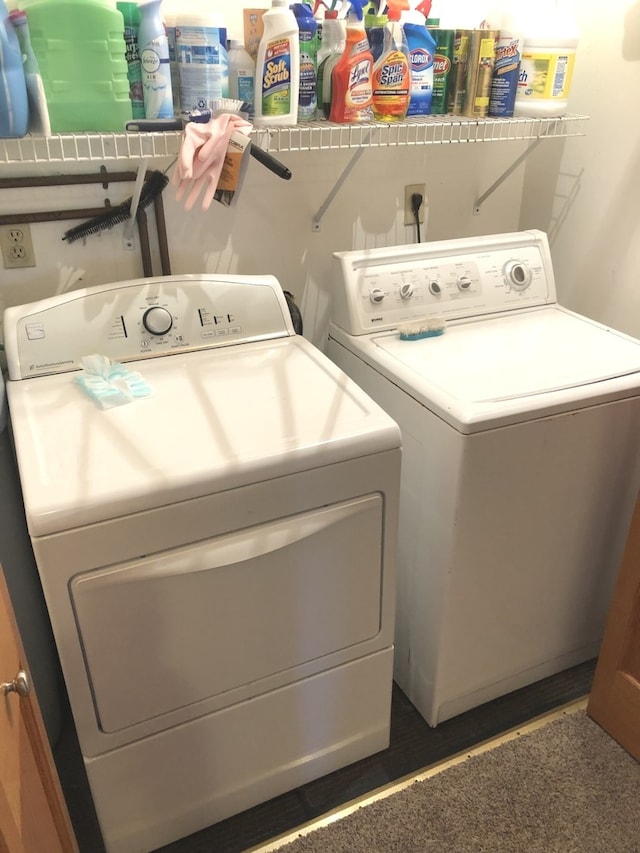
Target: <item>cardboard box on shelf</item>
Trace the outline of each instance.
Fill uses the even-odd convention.
[[[249,8],[243,10],[244,20],[244,40],[245,48],[255,61],[256,60],[259,44],[264,31],[262,17],[266,9],[262,8]]]

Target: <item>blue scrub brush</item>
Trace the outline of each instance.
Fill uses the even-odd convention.
[[[399,328],[399,335],[401,340],[411,341],[415,341],[444,334],[445,324],[443,319],[439,317],[426,317],[416,322]]]

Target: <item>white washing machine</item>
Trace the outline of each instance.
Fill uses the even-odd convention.
[[[10,380],[7,389],[29,530],[60,657],[86,769],[107,851],[117,853],[154,849],[386,747],[389,741],[401,433],[395,423],[326,357],[293,330],[285,298],[273,277],[184,276],[116,283],[83,290],[5,311],[5,338]],[[103,410],[76,382],[84,357],[97,352],[140,373],[152,394]]]
[[[395,680],[430,725],[596,656],[626,533],[640,483],[640,342],[558,306],[547,237],[539,231],[517,233],[336,254],[328,355],[399,422],[403,437],[395,659]],[[420,338],[420,333],[445,329],[442,334]]]

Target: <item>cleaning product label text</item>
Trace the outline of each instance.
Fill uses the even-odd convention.
[[[367,59],[363,59],[352,67],[349,79],[347,98],[348,104],[355,107],[363,107],[370,104],[372,97],[371,62]]]
[[[491,85],[489,108],[489,115],[495,117],[509,117],[513,115],[519,77],[522,41],[520,37],[507,34],[501,34],[496,43],[495,63]]]
[[[214,101],[229,95],[228,80],[228,57],[226,49],[227,34],[225,28],[198,26],[176,26],[176,54],[178,65],[180,84],[180,98],[182,109],[204,109],[212,106]]]
[[[289,113],[291,102],[291,62],[290,45],[288,39],[277,39],[270,43],[265,53],[265,59],[262,71],[262,111],[264,116],[279,116]]]
[[[424,69],[432,65],[434,60],[433,56],[425,49],[421,48],[417,48],[410,53],[411,65],[412,70],[418,73]]]
[[[173,114],[173,104],[170,74],[169,60],[161,55],[162,45],[158,39],[157,49],[154,39],[141,53],[141,73],[144,96],[145,112],[147,118],[170,118]]]
[[[527,99],[563,99],[567,97],[571,81],[575,56],[574,54],[530,53],[523,52],[518,83],[518,96]]]

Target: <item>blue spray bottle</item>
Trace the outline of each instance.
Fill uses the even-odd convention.
[[[407,116],[427,115],[431,113],[433,96],[434,66],[434,59],[436,52],[436,41],[426,25],[426,20],[429,14],[431,6],[431,0],[422,0],[413,11],[403,13],[402,20],[409,48],[411,72],[411,91]]]
[[[304,3],[293,3],[290,7],[296,18],[299,30],[299,79],[298,122],[314,120],[317,114],[317,62],[318,40],[318,26],[310,7]]]
[[[21,50],[17,35],[11,22],[4,0],[0,0],[0,137],[9,137],[16,138],[25,136],[27,132],[29,119],[28,98],[25,74]]]

